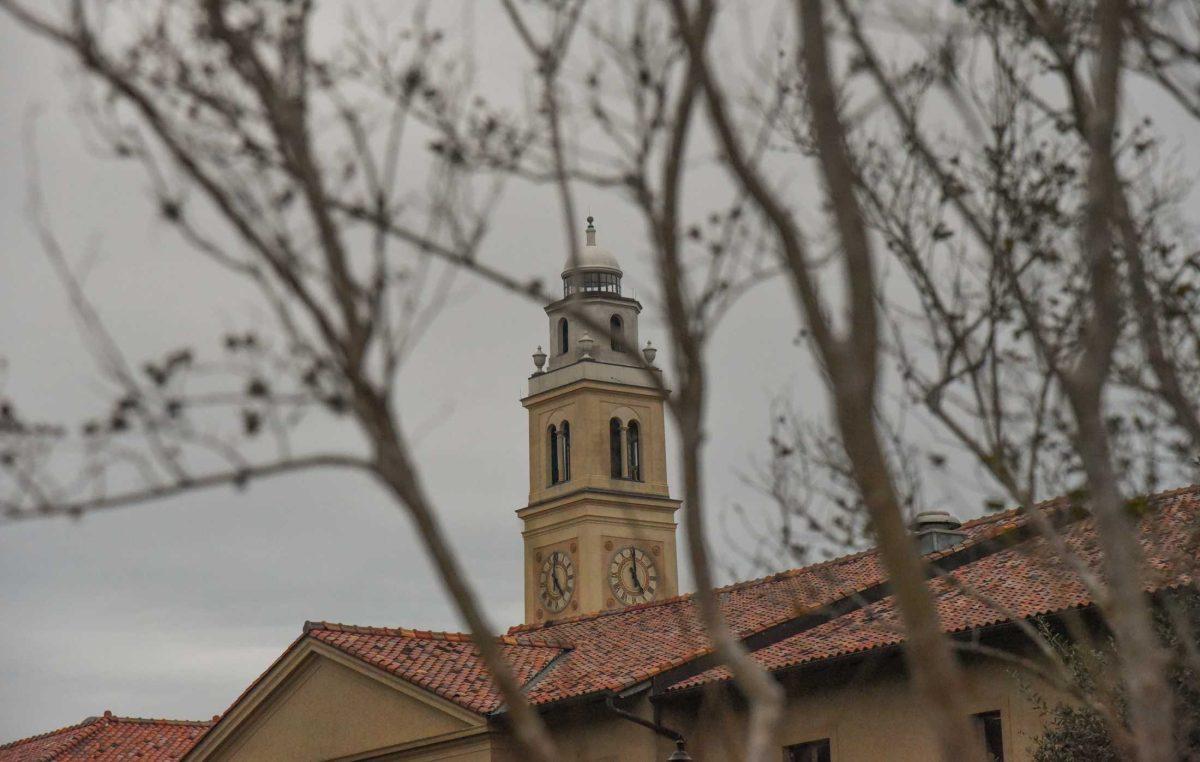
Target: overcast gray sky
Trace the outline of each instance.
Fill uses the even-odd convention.
[[[403,514],[371,482],[342,473],[312,473],[253,484],[245,494],[222,489],[68,522],[28,523],[0,528],[0,741],[48,730],[108,710],[127,715],[205,718],[222,711],[298,635],[305,619],[440,629],[461,628]],[[154,357],[186,341],[209,347],[224,330],[244,326],[262,316],[254,295],[190,251],[155,218],[140,169],[95,156],[75,111],[76,102],[62,57],[0,17],[0,332],[0,397],[13,398],[28,419],[77,422],[109,401],[76,329],[68,305],[25,216],[27,162],[22,149],[22,124],[36,111],[43,183],[51,217],[74,261],[94,251],[86,286],[111,330],[133,359]],[[416,441],[417,457],[455,545],[496,624],[507,627],[522,618],[521,527],[513,513],[528,497],[525,412],[520,405],[536,344],[546,345],[546,319],[538,307],[461,274],[449,302],[403,371],[399,408]],[[707,481],[714,512],[739,503],[758,513],[772,510],[744,480],[765,458],[772,401],[783,393],[799,408],[824,406],[806,350],[793,347],[796,313],[780,283],[768,283],[750,294],[725,318],[713,342]],[[484,256],[511,271],[554,281],[565,256],[558,207],[546,189],[512,187],[495,218]],[[615,197],[583,193],[577,201],[598,220],[600,241],[620,257],[627,287],[640,297],[652,296],[640,220]],[[489,91],[520,94],[520,54],[504,23],[483,20],[476,50]],[[667,343],[653,299],[646,299],[641,337]],[[688,197],[702,207],[707,188],[693,185]],[[712,537],[720,553],[732,556],[723,532]],[[950,507],[965,519],[979,508],[974,503]]]
[[[0,741],[40,732],[110,709],[119,714],[203,719],[221,711],[299,634],[305,619],[460,630],[404,515],[371,483],[342,473],[315,473],[254,484],[245,494],[222,489],[69,522],[27,523],[0,529]],[[44,186],[51,217],[76,262],[96,252],[85,286],[132,359],[149,358],[186,340],[210,347],[224,329],[244,326],[261,313],[252,295],[198,257],[155,219],[140,169],[96,156],[78,119],[66,64],[51,49],[2,18],[0,24],[0,227],[5,232],[0,267],[0,395],[17,400],[25,417],[74,423],[112,399],[98,382],[59,285],[26,219],[26,161],[22,149],[22,125],[35,109]],[[496,624],[506,626],[522,619],[520,524],[513,512],[527,500],[525,410],[519,405],[535,345],[547,343],[542,309],[461,275],[452,299],[402,373],[401,410],[410,427],[420,431],[416,452],[445,522]],[[767,285],[745,300],[723,323],[715,348],[709,481],[714,507],[760,500],[741,480],[765,454],[771,398],[809,375],[806,356],[792,349],[795,316],[778,285]],[[565,257],[560,219],[552,195],[535,189],[514,189],[495,220],[485,256],[520,273],[555,279]],[[578,201],[597,218],[601,242],[619,255],[634,295],[646,296],[649,279],[638,219],[616,199],[583,194]],[[489,32],[479,40],[488,78],[518,90],[517,51],[511,40]],[[642,320],[642,337],[665,343],[657,311],[650,305]]]

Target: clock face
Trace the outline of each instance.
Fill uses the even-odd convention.
[[[558,613],[565,609],[572,597],[575,585],[575,571],[570,556],[562,551],[554,551],[546,558],[541,567],[539,585],[539,597],[544,607],[551,613]]]
[[[610,587],[615,598],[623,605],[642,603],[653,600],[657,589],[658,573],[651,557],[641,549],[631,546],[616,551],[610,564],[609,579]]]

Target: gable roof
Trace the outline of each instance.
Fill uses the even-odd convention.
[[[468,634],[413,630],[404,628],[365,627],[322,622],[310,622],[305,625],[305,635],[334,647],[371,665],[399,677],[473,712],[486,714],[499,708],[503,699],[488,673],[477,648]],[[526,685],[557,657],[569,650],[569,645],[550,638],[507,635],[498,638],[502,652],[512,668],[519,684]]]
[[[107,711],[102,716],[88,718],[78,724],[8,743],[0,746],[0,762],[51,762],[81,760],[96,760],[100,762],[135,759],[154,762],[179,760],[213,722],[119,717]]]
[[[943,631],[952,634],[1088,606],[1094,602],[1076,572],[1056,556],[1049,542],[1040,536],[1033,536],[1015,545],[990,553],[929,581]],[[1200,554],[1200,488],[1193,486],[1145,498],[1137,528],[1146,566],[1146,591],[1150,593],[1196,584]],[[751,657],[773,672],[824,660],[901,644],[905,636],[894,599],[890,596],[752,652]],[[1059,530],[1066,547],[1092,570],[1100,573],[1102,564],[1092,518],[1084,518]],[[727,668],[717,667],[677,682],[667,690],[675,692],[731,678]]]

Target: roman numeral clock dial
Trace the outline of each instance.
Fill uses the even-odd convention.
[[[540,572],[539,587],[539,596],[544,607],[551,613],[558,613],[564,610],[572,598],[575,587],[575,571],[570,556],[562,551],[554,551],[544,561]]]
[[[614,597],[623,605],[629,605],[647,602],[654,599],[658,584],[658,572],[650,555],[638,548],[630,546],[621,549],[614,554],[610,567],[609,584]]]

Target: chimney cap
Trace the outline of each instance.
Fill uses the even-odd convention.
[[[959,531],[962,523],[947,511],[929,510],[918,513],[912,521],[911,528],[915,535],[920,554],[924,555],[949,549],[957,545],[966,539],[966,533]]]
[[[917,513],[912,522],[913,530],[919,532],[936,529],[955,530],[961,527],[962,523],[952,514],[946,511],[938,510],[927,510]]]

